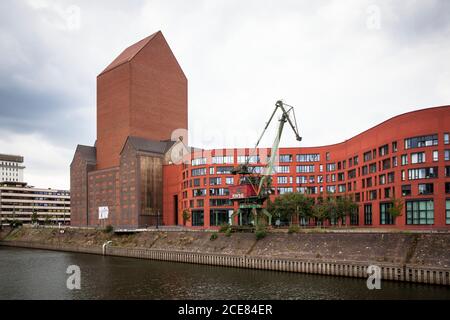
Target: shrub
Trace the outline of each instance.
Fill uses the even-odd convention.
[[[298,233],[300,230],[299,226],[297,225],[291,225],[288,230],[289,235],[290,234],[294,233]]]
[[[255,236],[256,234],[256,239],[259,240],[263,239],[267,235],[267,231],[264,229],[258,229],[257,231],[256,229]]]
[[[221,225],[219,231],[220,233],[224,233],[230,228],[229,224],[225,223]]]
[[[10,222],[10,226],[12,229],[21,227],[23,224],[22,222],[17,220],[14,220]]]
[[[218,238],[218,234],[215,232],[211,234],[210,239],[212,241],[216,240]]]
[[[231,229],[232,228],[228,228],[225,232],[225,236],[230,237],[232,232]]]
[[[114,230],[112,225],[107,225],[104,230],[105,233],[110,233],[114,231],[112,230]]]

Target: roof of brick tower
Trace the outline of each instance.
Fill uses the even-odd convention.
[[[141,50],[159,33],[161,33],[161,31],[159,31],[155,33],[134,44],[127,48],[111,63],[107,66],[105,70],[104,70],[99,74],[101,75],[123,64],[132,60],[139,52]]]

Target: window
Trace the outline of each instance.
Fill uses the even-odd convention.
[[[450,142],[450,137],[449,133],[444,133],[444,144],[449,144]]]
[[[389,146],[387,145],[385,145],[379,148],[379,156],[381,157],[387,155],[389,151]]]
[[[202,210],[192,210],[192,226],[203,226],[204,224],[204,211]]]
[[[387,170],[391,168],[391,161],[390,159],[386,159],[382,161],[382,168],[383,170]]]
[[[284,163],[288,163],[292,162],[292,155],[288,154],[290,155],[280,155],[279,158],[279,162]]]
[[[371,161],[372,159],[372,152],[369,151],[369,152],[364,153],[363,156],[364,162]]]
[[[291,187],[280,187],[282,188],[277,188],[278,194],[282,195],[283,194],[287,193],[291,193],[293,192],[293,188]]]
[[[434,146],[438,145],[438,136],[439,135],[435,134],[433,135],[416,137],[412,138],[405,139],[405,149],[408,149],[422,147]]]
[[[326,154],[326,161],[330,161],[330,154],[328,151]]]
[[[341,193],[345,193],[346,191],[346,185],[344,184],[340,184],[342,185],[338,185],[338,192]]]
[[[363,166],[362,169],[362,175],[367,175],[368,173],[368,167],[367,166]]]
[[[233,156],[216,156],[212,158],[212,164],[233,164],[234,162]]]
[[[450,161],[450,150],[444,150],[444,160],[446,161]]]
[[[353,160],[355,166],[359,164],[359,157],[357,156],[355,156]]]
[[[382,185],[386,184],[386,175],[380,175],[379,178],[379,184]]]
[[[296,166],[296,172],[299,173],[313,173],[314,171],[314,165],[298,165],[300,166]]]
[[[297,176],[296,179],[296,183],[299,184],[303,184],[307,183],[307,177],[305,176]]]
[[[211,209],[210,212],[210,225],[213,226],[219,226],[229,222],[228,214],[229,210],[219,209]]]
[[[277,173],[289,173],[290,171],[290,167],[288,166],[279,166],[275,167],[276,174]]]
[[[210,196],[228,196],[229,194],[229,189],[225,188],[212,188],[208,190],[210,191],[209,192]]]
[[[210,175],[214,175],[215,169],[214,167],[210,167],[209,169],[209,173]]]
[[[425,184],[419,184],[418,187],[419,192],[418,190],[419,195],[426,195],[433,194],[434,190],[434,187],[433,183],[427,183]]]
[[[197,176],[206,175],[206,168],[200,168],[198,169],[193,169],[191,175],[193,176]]]
[[[232,204],[231,200],[222,198],[217,198],[219,199],[210,199],[209,203],[210,205],[210,207],[225,206],[232,206]]]
[[[450,201],[448,198],[446,201],[446,224],[450,224]]]
[[[193,159],[191,162],[192,166],[194,166],[205,165],[206,163],[206,158],[196,158],[198,159]]]
[[[389,173],[388,173],[387,177],[388,183],[394,183],[395,181],[395,172],[391,172]]]
[[[319,171],[322,172],[323,172],[323,167],[322,163],[319,167]]]
[[[373,163],[369,165],[369,171],[372,175],[372,173],[376,173],[377,169],[376,167],[376,163]]]
[[[393,141],[395,142],[392,142],[392,152],[397,152],[398,148],[397,143],[397,141]]]
[[[376,200],[377,198],[377,190],[371,190],[373,191],[369,191],[369,199],[367,200]]]
[[[411,156],[411,163],[413,164],[424,163],[426,161],[425,158],[425,152],[421,152],[419,153],[412,153]]]
[[[392,225],[394,224],[394,220],[393,216],[389,213],[389,211],[392,207],[393,206],[392,203],[380,203],[380,224],[383,225]]]
[[[194,197],[206,196],[206,189],[196,189],[192,190],[193,192],[193,197]]]
[[[450,177],[450,166],[446,166],[445,169],[445,175],[446,177]]]
[[[445,193],[449,194],[450,192],[450,182],[446,182],[445,185]]]
[[[437,150],[436,150],[434,151],[433,152],[433,161],[435,162],[439,160],[439,154]]]
[[[407,165],[408,165],[408,155],[406,154],[402,155],[401,156],[401,164],[402,166]]]
[[[393,167],[397,167],[398,165],[398,161],[396,156],[395,155],[392,159],[393,165]]]
[[[409,225],[430,225],[434,224],[434,204],[433,200],[420,200],[416,201],[406,201],[406,223]]]
[[[326,170],[327,172],[331,172],[336,170],[336,164],[334,163],[330,163],[326,165]]]
[[[247,156],[242,156],[242,155],[237,157],[237,161],[239,164],[243,164],[248,162],[249,164],[253,164],[261,162],[259,156],[255,155]]]
[[[296,157],[296,161],[299,162],[316,162],[320,161],[320,154],[297,154]]]
[[[392,197],[392,193],[391,190],[392,190],[389,186],[388,188],[384,188],[384,198],[386,199],[390,199]]]
[[[209,183],[211,186],[216,185],[220,185],[221,183],[221,179],[220,177],[218,178],[211,178],[209,179]]]
[[[352,179],[356,178],[356,169],[351,169],[353,170],[349,170],[348,173],[348,179]]]
[[[226,180],[226,184],[229,185],[233,185],[234,183],[234,177],[227,177]]]
[[[364,224],[367,225],[372,225],[372,205],[370,204],[365,204],[364,207]]]
[[[278,176],[277,179],[277,183],[280,184],[287,184],[288,182],[288,177],[284,176]]]
[[[327,193],[335,193],[336,191],[336,186],[327,186]]]
[[[402,185],[402,196],[410,196],[411,194],[411,185]]]
[[[433,178],[437,178],[438,176],[438,167],[432,167],[428,168],[408,169],[408,176],[409,180],[426,179]]]
[[[350,225],[359,225],[359,211],[357,206],[352,212],[350,216]]]
[[[217,167],[217,174],[231,174],[231,172],[233,169],[233,167]]]

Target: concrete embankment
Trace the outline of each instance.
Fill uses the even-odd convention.
[[[367,268],[371,265],[380,266],[383,279],[392,280],[446,285],[450,285],[450,234],[416,233],[301,233],[290,234],[282,233],[270,233],[263,239],[256,241],[254,234],[233,234],[229,237],[220,233],[216,240],[211,240],[211,232],[146,232],[124,235],[110,234],[95,230],[67,229],[62,234],[56,229],[42,229],[22,228],[13,231],[0,233],[1,245],[79,252],[180,262],[260,269],[354,277],[367,277]],[[108,241],[113,242],[103,249],[103,244]]]

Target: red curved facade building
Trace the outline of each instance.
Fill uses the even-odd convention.
[[[359,204],[359,211],[347,219],[346,225],[365,227],[384,227],[406,229],[450,229],[450,106],[443,106],[415,111],[400,115],[386,121],[344,142],[332,145],[316,147],[280,148],[276,173],[273,178],[275,196],[289,192],[300,192],[316,198],[320,195],[331,194],[336,196],[347,195],[352,196]],[[268,157],[270,149],[219,149],[195,151],[190,156],[190,161],[182,165],[169,165],[164,167],[165,199],[164,222],[169,225],[182,224],[182,212],[186,209],[190,210],[192,217],[186,225],[202,228],[214,227],[229,221],[232,212],[238,207],[229,201],[229,186],[238,184],[239,178],[229,173],[232,167],[245,162],[247,156],[251,157],[250,164],[259,168],[263,165],[262,161]],[[403,215],[394,220],[387,212],[393,198],[403,199],[404,203]],[[303,221],[311,226],[314,221]]]
[[[187,140],[181,142],[174,133],[186,131],[188,127],[188,80],[161,32],[157,32],[124,50],[97,78],[97,140],[93,146],[77,146],[71,165],[71,224],[75,226],[105,226],[109,224],[117,228],[143,228],[154,225],[183,225],[183,211],[188,209],[192,215],[187,225],[194,228],[212,228],[229,221],[231,214],[238,207],[229,201],[229,187],[239,183],[239,177],[231,175],[231,169],[249,158],[252,166],[262,168],[271,149],[220,149],[189,152],[188,161],[177,165],[172,156],[179,155]],[[374,227],[441,229],[450,229],[450,105],[409,112],[388,120],[344,142],[328,146],[301,148],[280,148],[278,158],[277,171],[273,178],[274,196],[289,192],[301,192],[315,198],[322,194],[351,195],[359,204],[359,211],[346,221],[347,225]],[[387,212],[393,197],[404,199],[404,213],[394,221]],[[309,225],[313,221],[302,221]]]

